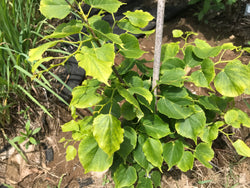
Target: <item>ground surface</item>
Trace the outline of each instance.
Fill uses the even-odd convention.
[[[61,180],[61,187],[75,188],[86,187],[101,188],[114,187],[113,183],[109,178],[108,173],[96,173],[84,174],[84,170],[77,158],[67,163],[65,159],[65,149],[62,143],[57,142],[63,137],[70,138],[70,134],[61,133],[60,126],[71,119],[70,113],[64,105],[51,101],[49,106],[55,118],[49,118],[40,111],[33,112],[34,116],[32,123],[35,127],[41,126],[43,134],[40,139],[43,144],[39,147],[30,147],[30,152],[26,151],[27,156],[32,163],[26,164],[21,157],[13,150],[0,154],[0,183],[7,183],[16,187],[31,188],[56,187]],[[175,188],[208,187],[219,188],[223,187],[227,188],[231,187],[244,188],[250,187],[250,158],[245,159],[238,156],[230,145],[225,141],[223,137],[220,137],[214,146],[215,152],[215,157],[212,161],[214,169],[207,169],[196,161],[194,169],[185,173],[181,173],[177,168],[170,171],[165,171],[162,180],[162,188]],[[193,10],[192,9],[165,23],[164,34],[164,42],[169,42],[173,41],[171,34],[172,29],[181,29],[185,31],[193,31],[199,34],[198,38],[203,39],[213,46],[226,42],[233,42],[239,45],[243,45],[246,39],[239,34],[236,30],[227,31],[218,29],[222,27],[215,28],[208,25],[197,22],[196,18],[192,16]],[[154,53],[154,34],[148,38],[144,38],[140,39],[140,44],[142,49],[149,52],[142,57],[148,60],[152,60]],[[238,97],[236,105],[250,115],[250,109],[246,108],[243,98],[250,103],[249,96]],[[250,145],[249,132],[248,128],[243,130],[236,130],[236,137],[243,139]],[[189,84],[187,87],[198,94],[201,93],[206,93],[206,90],[197,90],[194,86]],[[247,64],[250,60],[250,54],[245,54],[241,60]],[[236,57],[237,54],[231,53],[227,53],[228,58]],[[87,114],[87,111],[80,111],[80,113]],[[0,146],[3,147],[4,143],[2,140]],[[228,27],[228,20],[224,25]],[[231,22],[235,25],[237,23]]]

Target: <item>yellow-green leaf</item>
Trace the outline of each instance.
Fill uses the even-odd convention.
[[[49,19],[53,18],[57,18],[62,19],[64,18],[70,13],[71,9],[70,5],[64,0],[41,0],[40,5],[40,10],[43,15],[47,18]],[[75,1],[73,0],[68,0],[68,2],[72,4]]]
[[[137,10],[133,12],[129,11],[125,12],[124,14],[129,20],[132,24],[133,25],[137,27],[142,28],[146,27],[151,20],[155,18],[150,14],[150,13],[142,11],[143,10]]]
[[[121,128],[121,122],[114,116],[110,114],[100,114],[94,119],[93,126],[93,134],[100,148],[106,153],[110,156],[116,151],[120,149],[120,145],[123,141],[123,137],[124,129]]]
[[[237,141],[233,143],[233,145],[235,148],[238,154],[243,156],[250,157],[250,149],[242,140],[238,139]]]
[[[79,66],[86,70],[86,74],[95,78],[101,82],[102,82],[108,85],[108,80],[112,72],[112,67],[114,63],[114,59],[115,55],[114,50],[114,45],[112,44],[104,44],[102,47],[98,48],[89,48],[86,46],[82,47],[81,52],[77,54],[76,53],[76,58],[79,62]]]

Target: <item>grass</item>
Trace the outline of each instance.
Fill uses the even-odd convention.
[[[28,77],[20,71],[15,68],[15,66],[19,66],[28,71],[30,71],[31,67],[27,59],[28,58],[27,54],[29,49],[34,46],[39,38],[39,33],[42,27],[44,18],[40,15],[36,11],[39,5],[39,1],[35,0],[2,0],[0,3],[0,61],[0,101],[3,101],[0,105],[0,119],[1,127],[5,127],[6,125],[10,124],[11,120],[10,108],[16,104],[17,100],[21,100],[23,97],[23,91],[30,92],[31,83]]]
[[[40,0],[1,0],[0,3],[0,72],[0,102],[0,124],[0,128],[6,128],[11,122],[11,109],[18,105],[17,103],[25,103],[26,100],[29,100],[40,107],[44,112],[51,116],[49,110],[41,104],[32,95],[32,87],[41,86],[42,87],[48,90],[66,104],[68,104],[63,99],[52,90],[48,80],[41,75],[41,80],[36,79],[32,83],[33,77],[31,73],[31,62],[28,61],[28,53],[29,49],[34,48],[42,36],[41,33],[44,32],[44,26],[48,24],[44,17],[38,11]],[[64,84],[57,76],[52,73],[49,74]],[[25,109],[27,106],[24,106]]]

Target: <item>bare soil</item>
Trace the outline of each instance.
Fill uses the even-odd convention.
[[[64,144],[58,141],[63,137],[70,138],[71,134],[62,133],[59,126],[71,120],[70,111],[64,106],[52,98],[48,101],[44,100],[44,105],[50,109],[55,118],[50,118],[41,111],[37,110],[32,112],[31,123],[33,127],[42,127],[42,133],[39,138],[42,144],[35,147],[31,146],[25,153],[30,162],[28,165],[15,150],[11,149],[6,152],[0,154],[0,184],[5,183],[17,188],[38,188],[57,187],[61,181],[61,187],[66,188],[79,188],[83,187],[96,188],[104,188],[115,187],[108,172],[84,174],[84,170],[79,162],[78,158],[72,161],[67,162],[65,158],[65,151]],[[165,188],[227,188],[231,187],[244,188],[250,187],[250,158],[243,158],[237,155],[235,151],[222,135],[219,137],[213,146],[215,151],[215,157],[212,161],[213,169],[207,169],[196,160],[193,170],[183,173],[178,169],[173,168],[169,171],[164,170],[162,181],[162,187]],[[194,16],[191,10],[165,23],[163,43],[175,41],[172,37],[171,31],[174,29],[181,29],[184,31],[193,31],[199,34],[197,37],[206,41],[213,46],[227,42],[232,42],[239,45],[244,45],[245,38],[234,32],[229,33],[202,23],[198,22]],[[139,39],[141,48],[147,52],[142,58],[148,60],[152,60],[154,56],[154,34],[149,37]],[[243,139],[250,147],[250,129],[243,128],[239,130],[233,130],[237,133],[232,137]],[[236,105],[250,116],[250,110],[246,106],[243,99],[250,103],[250,97],[245,95],[237,98]],[[197,94],[205,94],[208,92],[204,89],[198,89],[192,84],[187,84],[186,87]],[[244,54],[241,59],[243,63],[249,63],[250,59],[250,54]],[[237,56],[237,53],[228,53],[226,58],[231,59]],[[0,143],[1,149],[6,144],[5,140],[1,138]],[[86,116],[89,111],[82,110],[78,112]],[[18,126],[19,121],[15,121],[12,126]],[[118,56],[116,64],[121,60]],[[44,96],[39,97],[44,98]]]

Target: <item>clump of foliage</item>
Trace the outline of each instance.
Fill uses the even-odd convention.
[[[117,187],[145,187],[159,187],[164,164],[170,169],[175,166],[184,172],[193,168],[195,158],[208,168],[212,168],[210,162],[214,156],[212,144],[219,134],[224,134],[235,148],[239,155],[250,157],[250,148],[241,140],[231,140],[231,135],[225,131],[227,127],[239,128],[243,126],[250,127],[250,119],[246,113],[232,106],[234,98],[244,93],[250,94],[250,64],[246,65],[241,63],[239,59],[244,51],[250,52],[249,48],[236,47],[231,43],[226,43],[220,46],[213,47],[204,41],[197,38],[194,42],[188,43],[189,35],[197,35],[192,32],[173,31],[173,36],[185,41],[184,46],[179,42],[166,43],[162,47],[162,62],[158,86],[158,95],[154,96],[151,82],[153,70],[145,65],[148,63],[144,60],[137,60],[146,52],[141,50],[137,38],[131,34],[150,34],[154,31],[145,31],[141,30],[154,18],[148,13],[140,10],[124,12],[124,18],[115,21],[114,14],[122,4],[119,0],[108,0],[104,1],[90,0],[75,1],[71,0],[60,0],[53,2],[46,0],[42,0],[40,6],[41,11],[48,19],[55,18],[63,19],[73,11],[79,16],[80,20],[72,20],[57,27],[54,32],[43,39],[54,39],[30,51],[29,60],[34,62],[33,66],[34,76],[41,75],[45,70],[37,71],[38,66],[44,62],[55,59],[63,59],[61,63],[51,65],[48,69],[64,64],[72,55],[79,62],[79,66],[85,69],[89,77],[79,86],[73,89],[73,97],[70,104],[73,119],[62,126],[62,132],[72,132],[72,139],[61,138],[61,142],[65,143],[67,161],[72,160],[78,155],[80,161],[86,172],[112,170],[112,177]],[[48,57],[41,56],[44,52],[59,43],[67,43],[77,46],[76,50],[68,56]],[[193,94],[184,86],[184,82],[192,82],[198,87],[206,88],[210,91],[208,95],[201,96]],[[94,108],[93,115],[78,119],[75,108],[90,108]],[[238,52],[240,56],[231,60],[224,60],[224,56],[227,50],[233,50]],[[64,39],[73,34],[82,34],[81,40],[74,42]],[[125,59],[119,66],[115,66],[114,62],[116,54],[122,54]],[[114,19],[114,25],[110,26],[102,17],[107,14],[111,14]],[[119,35],[113,33],[113,29],[116,25],[127,32]],[[93,8],[100,9],[99,13],[90,17],[90,13]],[[84,13],[82,9],[86,4],[90,6],[89,13]],[[216,66],[221,63],[226,64],[223,69]],[[183,58],[176,57],[179,53],[183,54]],[[74,145],[80,141],[78,148]],[[135,65],[139,71],[134,71]]]
[[[231,7],[235,2],[236,4],[236,0],[192,0],[188,2],[190,5],[197,4],[201,4],[200,11],[195,14],[198,18],[199,21],[203,20],[205,16],[206,16],[212,13],[213,14],[217,14],[219,12],[225,11],[227,6]]]

